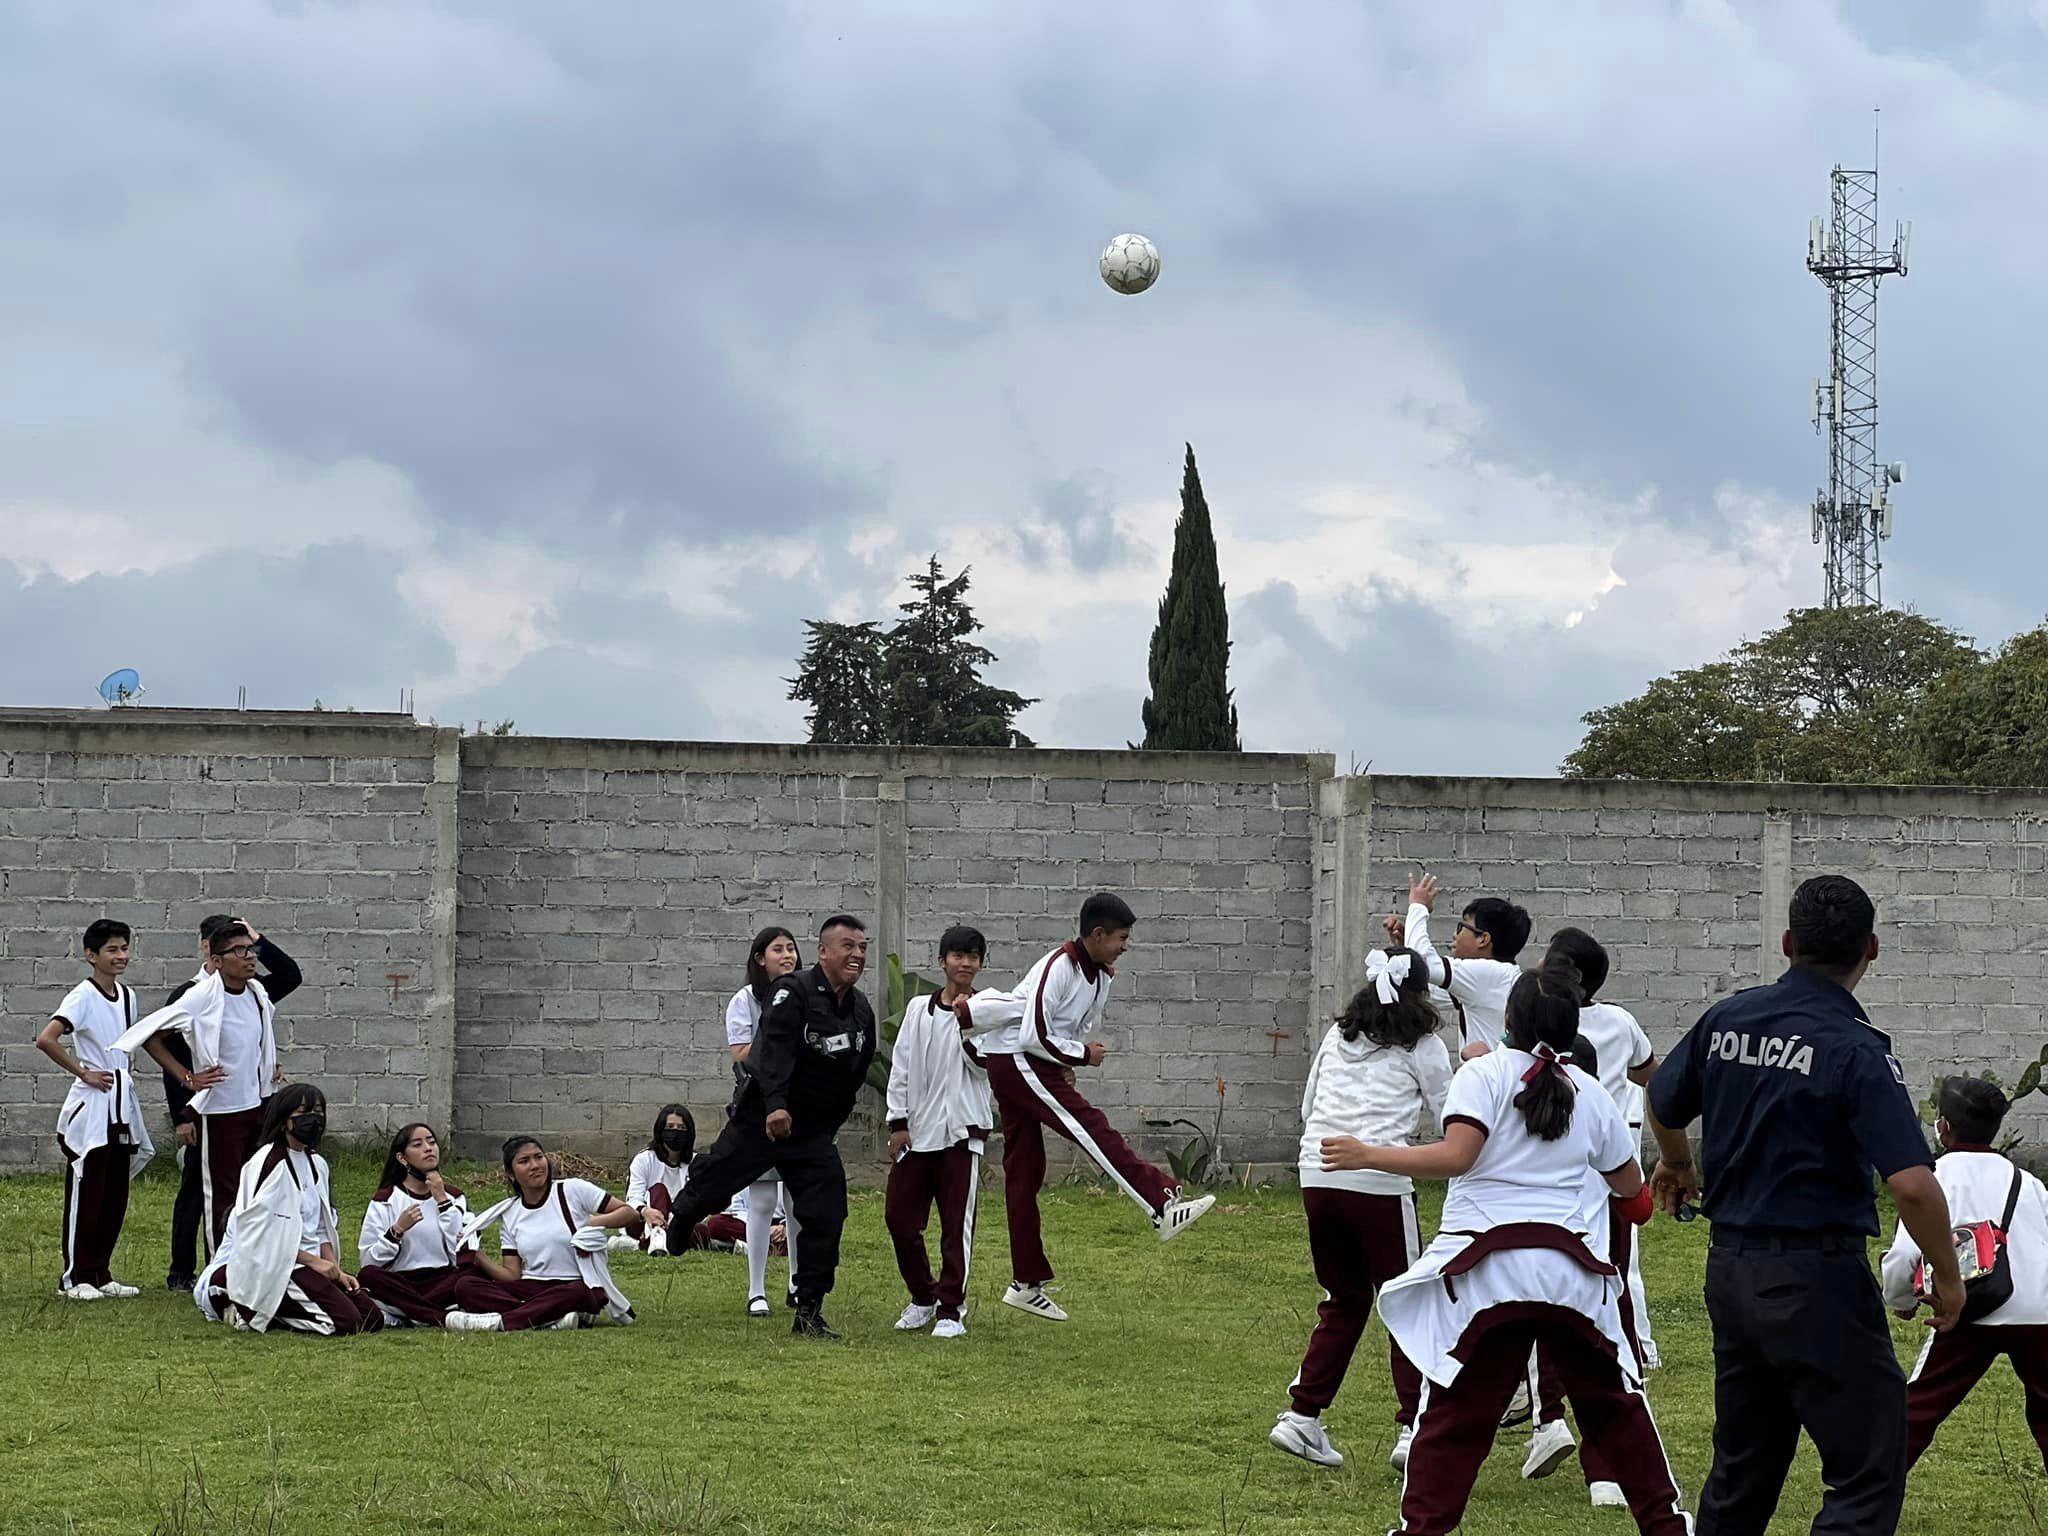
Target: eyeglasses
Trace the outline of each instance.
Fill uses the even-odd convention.
[[[247,956],[253,956],[258,952],[255,945],[238,945],[221,952],[221,958]]]
[[[1475,938],[1484,936],[1483,930],[1464,920],[1460,920],[1455,926],[1454,932],[1460,932],[1471,933]]]

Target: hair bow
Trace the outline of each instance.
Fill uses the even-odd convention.
[[[1548,1070],[1554,1070],[1562,1076],[1573,1059],[1571,1051],[1559,1052],[1547,1043],[1539,1041],[1533,1046],[1532,1053],[1537,1059],[1522,1076],[1521,1081],[1525,1084],[1532,1082],[1538,1075]]]
[[[1378,999],[1382,1005],[1391,1006],[1396,1002],[1399,989],[1405,984],[1410,973],[1412,956],[1406,953],[1391,957],[1384,951],[1375,949],[1366,958],[1367,977],[1375,987]]]

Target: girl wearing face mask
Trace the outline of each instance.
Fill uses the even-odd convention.
[[[441,1151],[433,1129],[422,1122],[403,1126],[392,1141],[377,1190],[366,1209],[358,1242],[360,1267],[357,1278],[392,1326],[426,1326],[465,1332],[473,1320],[457,1308],[454,1288],[463,1227],[469,1213],[462,1190],[444,1181],[440,1173]]]
[[[326,1101],[317,1088],[293,1083],[275,1093],[267,1106],[257,1150],[243,1168],[222,1245],[195,1286],[194,1299],[205,1317],[261,1333],[277,1327],[323,1336],[341,1336],[379,1331],[385,1320],[375,1301],[363,1292],[356,1277],[341,1268],[328,1165],[316,1152],[326,1127]]]
[[[698,1245],[691,1234],[670,1234],[667,1220],[673,1201],[686,1185],[695,1139],[694,1119],[685,1105],[670,1103],[659,1110],[648,1146],[634,1157],[629,1168],[626,1203],[639,1213],[639,1220],[609,1241],[612,1251],[642,1251],[659,1257]]]
[[[725,1018],[729,1049],[742,1088],[756,1030],[778,983],[799,969],[802,960],[794,937],[787,928],[769,926],[756,935],[750,947],[746,984],[730,1000]],[[773,1313],[767,1298],[766,1264],[774,1243],[773,1228],[782,1225],[793,1277],[795,1270],[797,1242],[800,1230],[778,1179],[770,1174],[743,1191],[746,1253],[749,1266],[748,1315],[761,1319]]]

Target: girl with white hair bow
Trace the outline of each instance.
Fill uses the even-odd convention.
[[[1367,956],[1367,982],[1325,1036],[1312,1065],[1304,1098],[1299,1168],[1316,1278],[1326,1294],[1289,1402],[1270,1435],[1273,1445],[1321,1466],[1342,1465],[1320,1420],[1344,1378],[1381,1286],[1408,1269],[1421,1251],[1412,1178],[1386,1172],[1325,1170],[1322,1147],[1325,1138],[1350,1137],[1371,1145],[1412,1145],[1425,1109],[1439,1126],[1452,1074],[1449,1052],[1436,1031],[1440,1020],[1430,1000],[1426,964],[1414,950],[1398,949]],[[1396,1346],[1390,1352],[1400,1428],[1393,1459],[1397,1467],[1404,1463],[1423,1378]]]

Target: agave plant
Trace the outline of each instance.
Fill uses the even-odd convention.
[[[890,1070],[890,1053],[881,1046],[893,1047],[909,1004],[918,998],[939,991],[939,987],[916,972],[904,970],[899,955],[892,953],[886,957],[885,968],[884,1012],[878,1023],[881,1040],[868,1072],[867,1083],[878,1092],[886,1094]]]
[[[2048,1068],[2048,1045],[2043,1045],[2037,1059],[2025,1067],[2015,1085],[2006,1091],[2009,1102],[2016,1105],[2018,1101],[2044,1089],[2042,1080],[2044,1068]],[[1921,1106],[1921,1119],[1928,1125],[1933,1125],[1939,1117],[1939,1079]],[[2024,1134],[2013,1132],[2002,1137],[1995,1149],[2006,1154],[2024,1142]],[[1996,1072],[1987,1070],[1974,1076],[2003,1090],[2005,1086]]]

